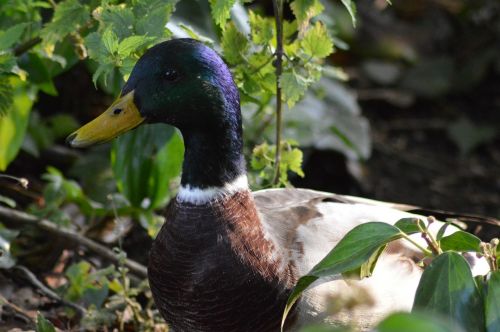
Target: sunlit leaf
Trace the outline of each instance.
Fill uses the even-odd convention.
[[[5,170],[10,162],[15,158],[22,144],[28,123],[29,116],[33,102],[33,101],[30,97],[29,91],[23,82],[16,78],[12,77],[9,82],[13,85],[13,92],[12,101],[6,115],[0,118],[0,171]]]
[[[462,251],[472,251],[479,252],[481,251],[480,246],[481,240],[473,234],[463,231],[457,231],[450,235],[446,236],[441,239],[440,244],[441,248],[445,251],[449,250]]]
[[[325,9],[319,0],[294,0],[290,6],[294,15],[299,23],[299,30],[302,34],[304,32],[309,24],[310,19],[315,16],[319,14]]]
[[[248,48],[249,47],[247,38],[238,30],[233,23],[229,23],[223,33],[221,45],[222,47],[224,57],[227,62],[234,65],[240,63],[243,59],[243,55]]]
[[[350,271],[358,268],[368,260],[383,246],[394,240],[399,238],[403,235],[399,229],[391,225],[380,222],[369,222],[357,226],[344,236],[340,242],[309,272],[305,276],[301,277],[289,297],[287,303],[283,316],[282,325],[284,324],[286,317],[293,305],[298,299],[304,290],[306,290],[312,283],[320,278]]]
[[[301,41],[301,45],[304,53],[311,57],[322,58],[326,57],[333,52],[333,43],[331,39],[328,35],[326,28],[321,22],[317,22],[314,26],[305,32],[303,39]]]
[[[223,28],[225,27],[226,23],[230,16],[230,11],[233,6],[236,2],[236,0],[210,0],[210,1],[212,16],[216,24]]]

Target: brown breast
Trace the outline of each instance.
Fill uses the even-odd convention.
[[[293,266],[280,260],[279,250],[264,235],[251,194],[247,191],[238,193],[215,204],[195,205],[173,201],[167,209],[167,220],[155,241],[151,251],[148,271],[149,279],[155,302],[165,320],[177,332],[279,331],[282,313],[290,291],[296,280]]]

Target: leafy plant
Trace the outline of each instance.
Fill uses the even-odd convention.
[[[394,226],[379,222],[370,222],[359,225],[346,234],[342,240],[309,272],[299,279],[289,298],[284,312],[282,326],[287,315],[300,296],[312,283],[320,278],[338,274],[357,275],[360,279],[370,276],[381,253],[390,242],[399,239],[407,240],[420,250],[425,257],[433,257],[432,261],[426,268],[420,280],[413,306],[413,311],[423,311],[452,318],[464,329],[468,331],[491,330],[496,327],[494,321],[498,313],[493,313],[491,299],[488,291],[497,291],[483,285],[485,279],[479,278],[474,280],[470,267],[464,257],[458,253],[472,251],[483,256],[489,262],[491,269],[489,276],[483,276],[491,280],[498,274],[497,255],[498,239],[494,239],[491,243],[482,243],[473,235],[462,231],[458,231],[450,235],[443,237],[444,231],[449,224],[444,224],[435,238],[429,229],[429,225],[434,222],[434,218],[429,218],[427,223],[419,219],[409,218],[398,221]],[[420,233],[428,244],[428,248],[424,248],[412,239],[409,235]],[[485,308],[489,310],[484,322]],[[498,282],[495,277],[491,283]],[[488,295],[481,294],[481,290]]]

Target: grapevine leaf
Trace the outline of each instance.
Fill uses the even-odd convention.
[[[90,18],[88,7],[76,0],[66,0],[57,4],[52,21],[45,25],[40,34],[42,37],[44,46],[53,48],[53,44],[63,39],[67,35],[76,31],[79,27],[84,25]]]
[[[114,54],[118,49],[119,44],[118,39],[118,38],[112,29],[108,29],[103,33],[102,38],[103,45],[110,54]]]
[[[317,21],[313,28],[307,30],[301,42],[302,48],[305,54],[312,57],[323,58],[327,56],[333,52],[333,43],[331,39],[328,35],[327,31],[324,25]]]
[[[310,19],[315,16],[319,14],[325,9],[319,0],[296,0],[292,2],[291,7],[292,11],[296,18],[299,24],[299,32],[302,34],[307,28],[309,24]]]
[[[230,18],[230,11],[234,4],[235,4],[236,0],[210,0],[211,10],[212,16],[216,24],[222,28],[223,30],[226,25],[226,21]]]
[[[133,33],[133,28],[135,19],[132,10],[129,8],[117,5],[115,6],[106,6],[103,10],[100,18],[104,26],[111,27],[119,39],[125,38],[129,36]]]
[[[235,65],[239,63],[243,60],[243,55],[248,48],[248,41],[244,34],[239,31],[231,21],[223,32],[222,41],[222,52],[225,59],[229,64]]]
[[[131,36],[126,38],[120,42],[117,50],[119,55],[122,57],[126,57],[133,53],[142,47],[143,47],[150,43],[155,38],[144,36]]]
[[[294,71],[290,72],[286,72],[281,75],[280,81],[280,85],[283,90],[283,98],[287,103],[289,108],[292,108],[296,103],[304,94],[307,88],[308,84],[307,80],[302,76],[298,74]]]
[[[251,28],[252,34],[252,41],[256,44],[264,45],[268,43],[272,40],[274,33],[274,24],[272,20],[273,19],[265,18],[257,14],[250,10],[249,16],[249,20]]]

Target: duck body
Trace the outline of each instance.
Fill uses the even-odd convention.
[[[210,201],[196,204],[176,199],[167,208],[166,221],[157,237],[151,250],[148,274],[155,301],[164,318],[175,332],[192,331],[206,332],[211,331],[257,331],[268,332],[279,331],[282,313],[291,290],[300,276],[306,274],[353,227],[361,223],[389,217],[391,223],[411,214],[390,208],[357,203],[342,196],[302,189],[265,190],[253,193],[243,188]],[[422,271],[410,257],[417,252],[405,247],[407,251],[404,256],[403,250],[381,256],[377,269],[386,271],[363,281],[347,281],[338,275],[306,292],[287,319],[287,330],[292,331],[313,322],[347,323],[353,320],[353,314],[360,328],[368,328],[393,310],[410,310],[417,285]],[[368,292],[367,296],[377,302],[370,308],[366,308],[347,314],[327,315],[327,308],[332,298],[349,292],[356,284]]]
[[[349,230],[364,222],[381,221],[393,224],[401,218],[420,216],[406,212],[408,207],[302,189],[265,190],[253,193],[249,192],[242,148],[242,126],[238,90],[227,67],[215,51],[199,42],[189,39],[179,39],[161,43],[151,48],[139,59],[122,91],[121,97],[100,116],[68,137],[69,144],[78,148],[106,141],[142,123],[165,123],[178,127],[184,139],[185,150],[180,191],[167,207],[166,221],[154,242],[149,258],[148,275],[154,299],[159,310],[174,332],[243,332],[247,331],[270,332],[278,331],[286,301],[297,280],[311,270],[342,238]],[[413,299],[422,271],[415,262],[422,258],[415,249],[397,240],[380,257],[372,277],[359,281],[346,279],[340,275],[318,280],[298,301],[287,319],[286,330],[293,331],[310,322],[357,323],[360,328],[368,329],[391,311],[411,309]],[[371,306],[357,308],[349,313],[341,312],[329,315],[327,309],[330,302],[359,288],[364,289],[373,302]],[[423,241],[416,236],[414,241]]]
[[[290,274],[291,270],[282,271],[280,257],[269,257],[274,251],[273,244],[266,239],[249,191],[241,191],[214,204],[195,205],[191,203],[175,201],[168,206],[166,218],[170,221],[165,223],[157,237],[150,254],[150,260],[148,272],[150,283],[158,308],[174,331],[278,331],[283,308],[296,277]]]

